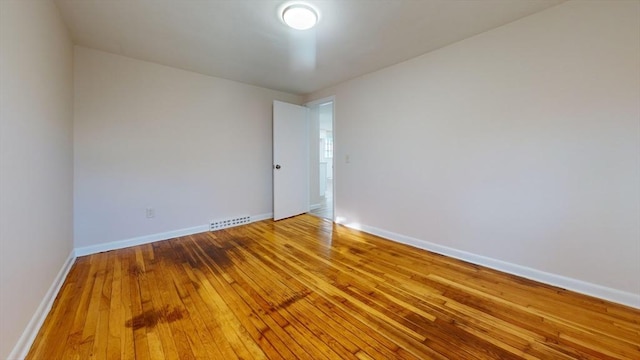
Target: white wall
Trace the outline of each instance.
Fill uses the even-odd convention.
[[[72,250],[72,187],[73,183],[72,154],[72,139],[73,59],[72,44],[55,6],[52,1],[15,1],[1,0],[0,5],[0,358],[6,359],[31,320]]]
[[[301,97],[79,47],[75,47],[74,163],[75,167],[74,203],[75,219],[75,247],[82,247],[203,225],[214,219],[240,215],[259,215],[272,212],[272,101],[276,99],[300,104]],[[152,220],[145,217],[145,207],[154,207],[156,214]]]
[[[344,223],[361,224],[456,249],[634,294],[640,293],[640,1],[572,1],[411,60],[312,94],[306,100],[336,95],[336,165],[337,215]],[[345,164],[345,155],[350,154],[351,164]]]
[[[309,177],[309,202],[310,206],[316,206],[321,203],[319,173],[319,163],[320,159],[319,142],[320,106],[311,106],[309,113],[309,151],[310,159],[309,164],[310,168]]]

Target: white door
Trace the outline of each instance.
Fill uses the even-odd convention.
[[[307,107],[277,101],[273,102],[273,188],[274,220],[278,220],[307,212],[309,207],[308,172],[309,174],[308,133],[308,126]]]

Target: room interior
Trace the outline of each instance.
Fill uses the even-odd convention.
[[[591,304],[596,310],[575,311],[576,319],[556,326],[583,330],[608,339],[602,343],[572,334],[553,339],[558,347],[581,344],[583,352],[554,354],[559,358],[640,358],[640,1],[485,0],[481,1],[305,1],[317,14],[317,25],[309,30],[290,29],[281,14],[292,1],[158,1],[0,0],[0,358],[18,359],[26,357],[66,280],[69,287],[82,275],[72,272],[94,261],[137,261],[132,245],[164,253],[202,238],[221,248],[235,244],[233,263],[244,256],[248,269],[261,269],[260,259],[279,259],[305,272],[283,248],[309,255],[320,269],[333,252],[357,262],[337,267],[345,274],[372,259],[390,262],[384,271],[420,263],[410,277],[439,284],[443,293],[473,288],[472,273],[490,274],[520,290],[491,295],[493,300],[547,296],[551,303],[532,305],[566,310],[575,304]],[[306,215],[273,223],[272,107],[274,100],[301,105],[328,98],[334,99],[333,176],[334,223]],[[382,332],[384,320],[371,336],[380,346],[378,356],[447,358],[442,349],[429,348],[420,332],[405,342],[399,334]],[[464,353],[471,358],[534,358],[547,354],[535,346],[538,334],[523,332],[513,338],[495,339],[504,353]],[[302,300],[281,299],[289,316],[321,301],[318,293],[300,288]],[[246,216],[250,224],[211,232],[212,220]],[[459,283],[426,272],[428,267],[465,270]],[[269,231],[299,234],[317,234],[297,243],[263,234]],[[238,237],[263,239],[258,248],[244,247]],[[355,342],[353,357],[377,357]],[[381,299],[372,294],[356,302],[371,307]],[[401,341],[398,352],[389,353],[388,339]],[[419,299],[413,310],[430,319]],[[245,347],[257,359],[268,350]],[[358,246],[344,253],[331,246]],[[627,316],[621,324],[604,317]],[[340,295],[327,290],[323,302]],[[288,271],[274,264],[274,274]],[[593,329],[579,322],[592,321]]]
[[[309,184],[309,204],[310,214],[316,215],[334,221],[333,186],[333,169],[334,165],[333,148],[333,101],[321,102],[316,105],[305,105],[309,107],[310,147],[310,166],[317,167],[317,171],[310,171],[310,177],[317,178],[317,183],[310,179]]]

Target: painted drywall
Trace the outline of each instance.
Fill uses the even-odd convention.
[[[27,327],[72,250],[72,208],[73,162],[72,147],[73,55],[72,44],[56,7],[51,1],[12,1],[2,0],[0,6],[0,358],[6,359]]]
[[[337,216],[343,223],[370,226],[452,248],[633,294],[640,294],[640,67],[640,1],[571,1],[411,60],[307,96],[306,101],[336,95],[336,166]]]
[[[75,87],[74,116],[74,235],[76,247],[83,247],[209,224],[211,220],[242,215],[259,215],[272,212],[272,103],[274,99],[300,104],[301,97],[137,60],[76,46],[74,71]],[[146,207],[155,209],[155,218],[146,218]]]
[[[319,163],[320,159],[319,148],[319,136],[320,106],[309,106],[309,153],[310,157],[309,184],[309,203],[312,208],[317,208],[321,202],[319,178]]]

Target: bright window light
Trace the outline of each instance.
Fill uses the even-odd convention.
[[[289,26],[295,29],[300,30],[306,30],[311,28],[315,26],[318,20],[318,16],[315,10],[309,6],[302,4],[295,4],[289,6],[285,8],[282,14],[282,18],[285,23]]]

